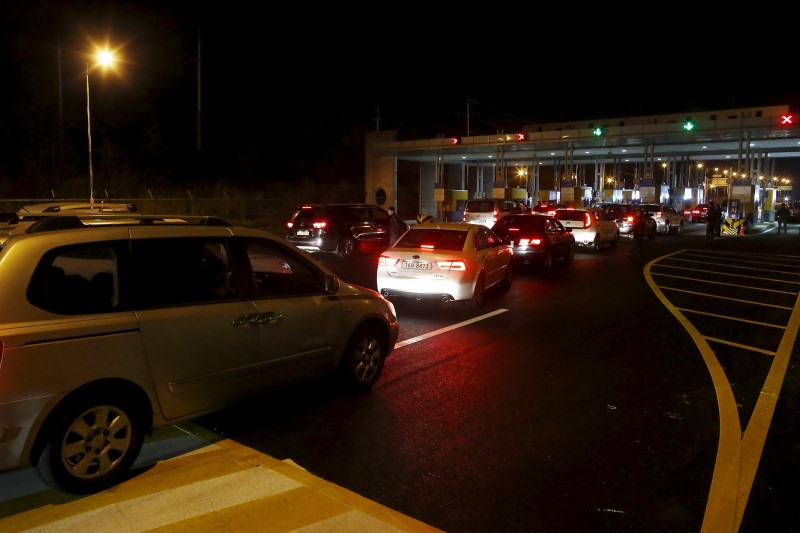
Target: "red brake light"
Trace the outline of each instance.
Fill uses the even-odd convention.
[[[291,222],[287,222],[287,228],[291,229],[293,227],[293,223],[290,221]]]
[[[316,229],[323,229],[325,228],[327,224],[326,221],[319,221],[313,223],[313,227]]]
[[[584,227],[587,228],[591,227],[592,223],[592,217],[591,213],[586,212],[584,215]]]
[[[460,260],[448,260],[444,261],[437,261],[436,263],[437,267],[441,270],[458,271],[465,271],[467,270],[465,261]]]
[[[530,240],[530,239],[523,238],[519,240],[519,245],[522,246],[528,246],[531,241]]]
[[[436,249],[435,248],[435,246],[431,244],[420,244],[420,248],[432,250]]]
[[[630,223],[632,223],[634,221],[634,217],[632,215],[628,215],[626,220]]]

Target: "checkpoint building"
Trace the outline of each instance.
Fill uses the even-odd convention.
[[[474,198],[518,199],[534,204],[538,201],[571,205],[587,205],[594,201],[669,203],[682,210],[712,198],[719,202],[734,198],[740,209],[736,216],[754,221],[774,216],[775,204],[783,200],[781,193],[792,186],[774,172],[779,158],[800,158],[800,129],[789,105],[775,106],[528,125],[518,132],[469,137],[399,140],[397,130],[368,132],[365,151],[365,195],[368,202],[383,206],[395,205],[403,213],[428,212],[437,220],[460,220],[466,200]]]

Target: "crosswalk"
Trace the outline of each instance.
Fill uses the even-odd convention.
[[[290,461],[280,461],[233,441],[222,440],[147,466],[134,469],[132,478],[102,493],[81,497],[69,496],[49,491],[26,495],[3,503],[6,515],[10,505],[29,508],[0,518],[0,531],[7,532],[140,532],[157,530],[170,532],[225,531],[248,532],[335,531],[404,532],[432,532],[436,529],[319,478]]]

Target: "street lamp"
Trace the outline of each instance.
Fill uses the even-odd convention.
[[[94,191],[93,180],[92,145],[91,130],[90,95],[90,88],[89,79],[90,69],[97,66],[105,68],[114,64],[114,53],[106,49],[97,51],[95,56],[96,60],[95,64],[91,65],[87,61],[86,68],[86,91],[87,113],[87,127],[88,145],[89,167],[89,202],[94,203],[93,189]]]

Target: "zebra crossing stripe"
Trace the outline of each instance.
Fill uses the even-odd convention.
[[[300,487],[299,483],[269,469],[258,467],[237,472],[142,496],[61,519],[27,531],[34,532],[55,532],[93,530],[100,524],[107,531],[139,532],[165,526],[200,515],[214,512]]]

